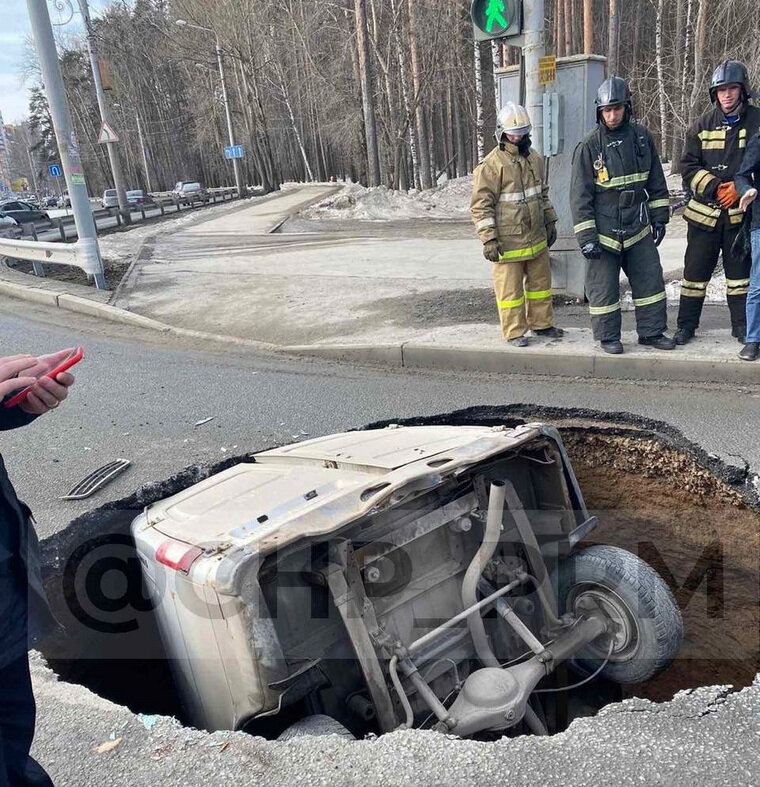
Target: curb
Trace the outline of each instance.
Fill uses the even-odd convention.
[[[687,382],[760,384],[760,368],[743,361],[685,359],[669,356],[636,357],[575,354],[571,355],[527,354],[523,351],[509,349],[483,350],[468,348],[425,345],[410,342],[397,345],[352,345],[290,346],[280,348],[283,353],[347,362],[391,365],[412,369],[557,376],[590,379],[647,380],[669,382]]]
[[[0,295],[4,295],[102,319],[162,333],[253,348],[274,353],[283,349],[279,346],[256,340],[218,334],[214,334],[177,327],[113,306],[66,293],[31,287],[0,280]]]
[[[402,368],[490,373],[557,376],[590,379],[647,380],[669,382],[689,382],[747,384],[760,384],[760,369],[750,363],[731,360],[704,360],[653,355],[649,357],[574,354],[556,355],[537,353],[530,355],[521,350],[503,349],[479,349],[408,343],[371,345],[301,345],[281,346],[261,341],[176,327],[109,305],[66,293],[31,287],[0,280],[0,294],[161,333],[252,348],[272,354],[310,357],[361,364],[393,366]]]

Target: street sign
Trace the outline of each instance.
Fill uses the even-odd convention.
[[[104,121],[102,124],[100,134],[98,140],[99,144],[115,143],[119,141],[119,137],[109,124]]]
[[[224,155],[226,159],[242,159],[244,156],[244,146],[240,145],[234,145],[232,146],[228,146],[224,148]]]
[[[48,170],[49,176],[53,178],[57,178],[62,177],[63,174],[61,164],[48,164]]]
[[[548,55],[539,58],[539,83],[542,85],[552,84],[556,79],[556,55]]]
[[[470,13],[473,25],[473,34],[476,41],[513,37],[522,34],[522,0],[472,0]]]

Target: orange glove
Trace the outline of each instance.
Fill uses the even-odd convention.
[[[733,181],[722,183],[717,189],[717,200],[723,209],[728,209],[734,207],[738,204],[740,198]]]

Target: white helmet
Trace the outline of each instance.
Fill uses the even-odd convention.
[[[523,136],[530,133],[532,127],[528,113],[524,107],[509,100],[497,113],[496,121],[495,136],[497,143],[500,143],[504,134],[518,135]]]

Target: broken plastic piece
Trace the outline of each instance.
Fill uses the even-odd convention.
[[[89,497],[129,467],[131,463],[126,459],[120,458],[102,466],[87,476],[81,481],[75,485],[67,495],[61,497],[62,500],[79,500]]]

